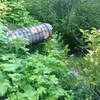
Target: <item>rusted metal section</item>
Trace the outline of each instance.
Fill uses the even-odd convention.
[[[35,26],[25,27],[27,28],[22,28],[10,31],[6,31],[8,32],[6,33],[10,40],[17,39],[15,38],[22,37],[28,39],[30,43],[35,43],[43,40],[48,38],[51,34],[52,30],[53,29],[51,25],[46,23],[42,23],[44,24],[39,24]]]

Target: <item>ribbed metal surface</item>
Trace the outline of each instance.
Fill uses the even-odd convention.
[[[29,40],[30,43],[35,43],[39,41],[43,40],[49,37],[53,28],[52,27],[50,24],[44,23],[43,24],[39,24],[35,26],[26,27],[26,28],[17,29],[12,31],[8,31],[7,34],[7,35],[10,39],[11,40],[16,39],[18,37],[23,37]]]

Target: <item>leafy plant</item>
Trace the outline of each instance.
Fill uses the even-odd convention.
[[[100,100],[100,73],[99,75],[100,69],[100,30],[97,30],[100,27],[99,6],[100,1],[98,0],[92,1],[94,0],[0,0],[0,23],[0,39],[0,100],[58,100]],[[26,39],[18,38],[12,41],[10,41],[5,32],[6,28],[3,24],[9,25],[11,29],[20,27],[24,27],[37,24],[40,22],[46,22],[52,24],[54,28],[53,38],[38,44],[30,45]],[[75,53],[82,56],[69,55]],[[92,26],[96,27],[97,29],[93,28],[91,29]],[[66,43],[69,45],[65,47]],[[68,47],[70,49],[70,53],[69,51]],[[88,29],[90,30],[83,30]]]
[[[70,65],[70,66],[74,66],[77,70],[78,68],[79,76],[78,74],[79,83],[83,83],[81,82],[85,83],[85,87],[86,87],[88,92],[87,95],[89,92],[90,98],[94,99],[92,100],[96,99],[99,99],[100,97],[99,98],[100,92],[99,93],[100,85],[99,87],[100,82],[100,78],[99,80],[100,74],[99,75],[100,67],[100,62],[99,64],[100,58],[100,31],[95,29],[96,28],[92,28],[92,30],[91,31],[85,30],[86,31],[82,30],[80,31],[82,32],[85,39],[84,38],[84,42],[88,45],[84,48],[86,48],[88,52],[88,54],[87,54],[82,58],[83,57],[78,58],[80,57],[72,57],[74,56],[70,57],[69,61]],[[83,85],[84,87],[84,84]]]
[[[3,11],[1,14],[2,23],[6,24],[10,26],[10,28],[14,28],[23,27],[34,25],[39,23],[39,22],[29,15],[29,13],[22,4],[21,2],[9,1],[11,2],[5,2],[4,4],[6,7],[6,11]]]
[[[35,100],[38,98],[38,99],[42,99],[51,100],[49,99],[57,100],[60,96],[60,98],[63,97],[69,98],[71,93],[72,96],[74,94],[70,91],[70,87],[71,89],[72,87],[70,83],[69,84],[67,80],[74,79],[73,74],[70,70],[66,69],[65,64],[65,63],[54,57],[53,58],[52,52],[50,55],[46,56],[41,55],[36,53],[35,55],[31,55],[27,56],[24,60],[22,59],[16,58],[16,57],[15,53],[12,57],[12,55],[6,55],[1,58],[2,61],[3,59],[4,64],[1,64],[1,68],[0,66],[1,72],[8,82],[6,84],[9,82],[8,86],[10,85],[7,92],[7,90],[6,88],[5,93],[7,93],[6,98],[7,96],[8,100],[11,100],[14,95],[14,100],[18,99],[21,100],[26,98],[30,100],[34,99]],[[65,87],[65,82],[66,82],[67,85]],[[0,83],[2,84],[1,86],[6,83]],[[65,77],[66,77],[66,81],[65,81]],[[4,95],[3,93],[2,97]],[[64,84],[61,83],[63,83],[64,81]],[[10,93],[12,92],[13,94]],[[17,60],[17,64],[16,62]]]
[[[1,22],[0,24],[0,42],[1,48],[0,49],[0,53],[10,53],[8,52],[12,53],[10,52],[14,53],[14,52],[18,55],[25,53],[27,53],[28,49],[26,48],[25,48],[27,44],[28,46],[29,42],[25,39],[21,37],[15,39],[11,41],[9,38],[9,36],[8,38],[4,30],[6,30],[6,28]]]
[[[70,49],[70,54],[75,53],[77,54],[78,51],[79,55],[82,53],[87,53],[85,52],[87,51],[82,48],[79,47],[82,46],[84,47],[84,43],[81,42],[80,38],[84,38],[82,36],[82,32],[81,34],[80,29],[91,29],[91,27],[94,27],[99,28],[100,24],[100,16],[99,18],[100,12],[100,5],[99,7],[100,1],[98,0],[94,0],[96,1],[90,0],[42,0],[44,1],[38,0],[26,0],[26,6],[25,6],[28,11],[29,11],[31,15],[40,21],[44,22],[48,22],[52,24],[54,28],[54,31],[58,33],[56,34],[60,34],[61,38],[64,42],[64,46],[65,45],[67,44]]]
[[[26,42],[24,41],[21,42],[21,39],[20,41],[16,40],[12,41],[7,40],[7,38],[3,30],[4,26],[2,24],[0,33],[2,37],[0,39],[1,46],[0,51],[0,89],[1,87],[0,95],[0,99],[17,100],[27,99],[30,100],[35,100],[39,99],[46,100],[52,100],[65,99],[72,99],[74,94],[73,91],[75,82],[73,74],[73,72],[67,69],[65,61],[66,61],[64,56],[62,58],[62,54],[64,55],[64,51],[58,50],[59,49],[54,49],[49,47],[48,49],[51,49],[49,53],[46,55],[39,54],[38,52],[33,52],[35,53],[31,54],[27,51],[26,50],[25,45],[26,47]],[[17,47],[17,52],[16,49],[16,45]],[[9,50],[7,49],[12,48]],[[5,44],[6,42],[6,46]],[[5,46],[5,50],[4,48]]]

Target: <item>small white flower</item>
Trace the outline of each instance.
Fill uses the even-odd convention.
[[[48,75],[44,75],[44,78],[48,78]]]
[[[60,84],[58,83],[60,82],[56,81],[56,85]]]

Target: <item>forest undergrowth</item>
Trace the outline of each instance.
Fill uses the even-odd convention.
[[[0,100],[100,100],[100,32],[99,28],[100,24],[100,16],[99,18],[100,10],[100,5],[99,7],[100,1],[98,0],[42,0],[1,0],[0,3]],[[26,39],[22,38],[17,38],[11,42],[5,34],[7,29],[11,30],[39,24],[44,22],[49,23],[53,26],[52,39],[48,39],[36,44],[30,44]]]

